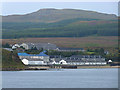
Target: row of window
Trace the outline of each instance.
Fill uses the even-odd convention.
[[[98,62],[94,63],[96,62],[90,63],[86,62],[88,63],[78,63],[72,62],[74,63],[68,63],[66,64],[75,65],[105,65],[106,63],[107,62],[101,63]]]

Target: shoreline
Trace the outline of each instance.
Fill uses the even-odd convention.
[[[0,71],[20,71],[33,70],[40,70],[40,71],[54,69],[98,69],[111,68],[120,68],[120,66],[79,66],[76,68],[27,68],[23,69],[13,68],[4,68],[0,69]]]
[[[87,68],[85,69],[89,69],[92,68],[90,69],[95,68],[120,68],[120,66],[80,66],[76,69]]]

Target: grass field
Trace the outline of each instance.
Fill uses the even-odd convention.
[[[60,38],[62,37],[54,38],[28,38],[12,39],[4,39],[2,40],[4,45],[4,43],[7,43],[11,44],[18,43],[28,42],[39,43],[39,42],[46,43],[51,43],[55,44],[59,47],[64,47],[79,48],[94,47],[99,47],[108,48],[112,47],[114,48],[118,46],[118,37],[116,36],[98,36],[100,37],[96,36],[88,36],[90,37],[86,37],[72,38],[62,38],[64,37]]]

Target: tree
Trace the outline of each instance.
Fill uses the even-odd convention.
[[[23,46],[20,46],[20,48],[25,49]]]
[[[34,50],[38,50],[37,47],[34,47]]]
[[[3,44],[2,47],[7,48],[11,48],[11,47],[7,42],[4,46]]]
[[[38,50],[36,46],[35,47],[31,47],[31,50]]]

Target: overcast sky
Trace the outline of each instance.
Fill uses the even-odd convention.
[[[118,3],[116,2],[3,2],[2,5],[2,15],[6,16],[5,15],[19,14],[23,14],[30,13],[36,11],[40,9],[47,8],[52,8],[61,9],[66,8],[77,9],[88,10],[100,12],[105,13],[111,14],[115,14],[118,15]]]

